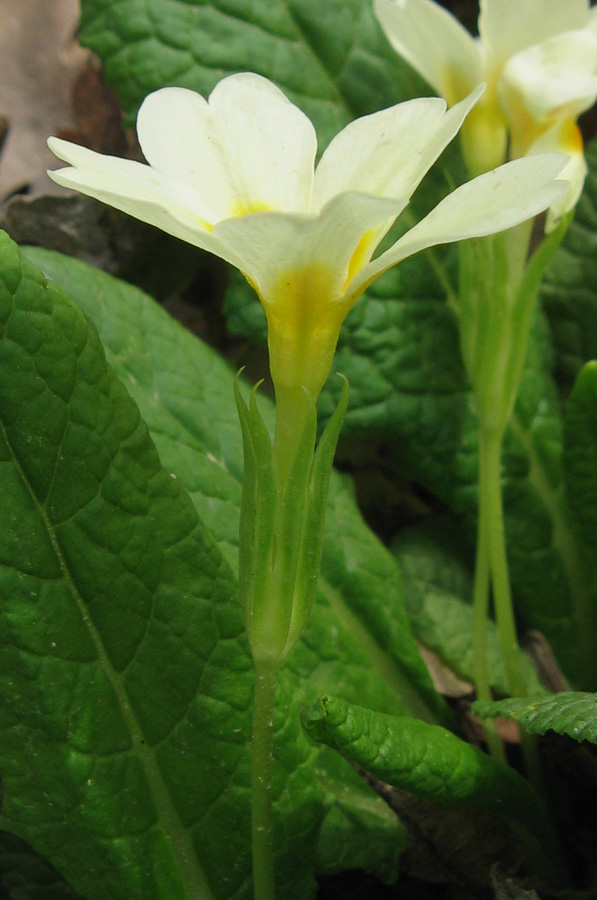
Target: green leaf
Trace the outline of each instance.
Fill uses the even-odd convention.
[[[334,748],[355,764],[378,779],[407,791],[415,796],[499,816],[526,838],[528,848],[538,861],[537,852],[542,843],[546,855],[553,849],[551,836],[546,826],[545,811],[540,800],[530,785],[513,770],[499,763],[444,729],[414,719],[383,714],[358,706],[353,706],[333,697],[325,696],[302,712],[303,727],[312,739]]]
[[[538,802],[530,786],[511,769],[502,765],[446,730],[411,718],[391,716],[348,704],[334,697],[324,697],[302,712],[302,724],[311,738],[334,748],[375,777],[420,797],[454,805],[463,805],[479,811],[498,813],[507,817],[532,822],[539,809]],[[526,803],[533,807],[525,810]]]
[[[564,436],[565,440],[564,454],[566,487],[570,501],[582,530],[583,535],[592,552],[597,548],[597,362],[588,362],[579,374],[566,407]]]
[[[0,473],[3,502],[0,507],[0,676],[4,700],[0,717],[0,766],[5,792],[0,827],[25,840],[89,900],[191,900],[250,896],[249,725],[253,675],[232,573],[179,481],[164,469],[137,407],[106,361],[98,336],[90,321],[3,236],[0,245]],[[311,859],[326,800],[312,773],[313,753],[301,739],[297,708],[301,695],[282,684],[275,726],[279,749],[274,775],[274,796],[282,826],[277,845],[281,893],[300,899],[313,891]]]
[[[500,716],[512,718],[529,732],[542,735],[551,730],[559,734],[566,735],[580,742],[584,740],[597,744],[597,695],[583,692],[563,692],[546,696],[544,695],[525,698],[511,698],[496,702],[478,701],[473,704],[473,712],[482,718],[494,718]]]
[[[391,49],[374,18],[370,0],[330,0],[315,4],[307,0],[254,0],[249,4],[241,0],[187,0],[183,3],[158,0],[82,0],[81,40],[102,59],[108,83],[118,92],[131,125],[141,101],[149,92],[167,85],[185,86],[206,95],[224,75],[238,71],[254,71],[276,81],[313,121],[323,145],[354,117],[422,93],[423,83]]]
[[[375,283],[368,299],[357,305],[345,323],[335,367],[350,379],[352,399],[345,426],[346,434],[364,438],[377,437],[395,442],[397,469],[429,490],[460,518],[472,545],[476,529],[477,491],[477,421],[460,356],[456,321],[432,275],[422,278],[423,268],[412,259]],[[545,323],[538,316],[513,418],[505,441],[503,485],[510,567],[518,613],[524,625],[543,631],[569,677],[590,683],[595,677],[595,657],[588,643],[578,652],[579,641],[591,623],[585,614],[590,605],[590,580],[583,566],[582,552],[564,496],[561,469],[561,422],[557,395],[549,373],[550,351]],[[334,382],[329,380],[322,402],[324,412],[336,398]]]
[[[142,411],[167,472],[186,487],[201,518],[208,523],[225,557],[236,567],[242,470],[240,430],[232,393],[233,373],[215,352],[197,340],[142,292],[76,261],[37,249],[28,249],[27,255],[65,288],[97,323],[109,361],[123,378]],[[362,700],[383,711],[421,715],[430,721],[447,721],[445,709],[434,689],[412,638],[402,604],[402,589],[396,564],[361,519],[348,489],[336,475],[331,480],[320,584],[309,627],[282,671],[279,693],[291,705],[284,728],[288,730],[288,767],[292,769],[292,750],[297,747],[309,759],[307,746],[290,728],[291,717],[301,704],[332,688],[350,700]],[[345,842],[363,840],[362,790],[355,792],[348,781],[338,799],[330,795],[331,815],[339,801],[349,813],[342,818],[354,831],[345,833]],[[350,769],[337,758],[332,772],[327,771],[328,762],[318,765],[325,790],[343,783]],[[319,859],[329,859],[338,840],[337,828],[333,833],[324,826],[321,839],[329,843],[318,850]],[[372,866],[381,846],[376,836],[361,855]],[[382,814],[377,831],[384,827],[387,848],[397,828]],[[270,425],[272,420],[271,405],[261,396],[260,407]],[[395,854],[394,850],[381,868],[385,877]],[[287,746],[280,738],[277,753]],[[310,772],[311,785],[316,784],[316,774]],[[290,814],[290,798],[284,812]]]
[[[397,815],[379,795],[374,793],[353,768],[343,767],[340,771],[335,763],[339,757],[337,753],[326,747],[321,747],[320,760],[324,763],[321,770],[325,775],[324,786],[335,799],[323,824],[317,855],[318,873],[324,875],[334,874],[348,870],[362,869],[373,872],[384,882],[391,883],[395,880],[400,858],[407,845],[407,832]]]
[[[38,855],[24,842],[3,831],[0,835],[0,885],[3,891],[2,897],[11,900],[83,900],[82,895],[74,891],[48,862]]]
[[[460,352],[457,323],[434,272],[425,256],[408,260],[376,282],[349,314],[341,333],[334,368],[350,379],[351,403],[344,425],[343,437],[378,438],[392,442],[396,447],[395,466],[398,473],[419,483],[458,516],[472,547],[476,536],[477,490],[477,419]],[[510,569],[517,611],[523,626],[543,632],[570,680],[582,685],[597,684],[597,667],[590,636],[595,619],[592,580],[565,495],[561,468],[562,426],[558,395],[551,374],[552,355],[546,321],[538,314],[512,422],[505,439],[503,485]],[[233,329],[245,331],[252,339],[264,342],[265,328],[261,308],[250,302],[245,289],[235,277],[225,303]],[[330,414],[338,399],[338,386],[334,379],[329,379],[319,403],[324,417]],[[434,264],[449,263],[450,257],[434,256]]]
[[[108,359],[136,399],[158,449],[165,468],[185,485],[201,517],[207,524],[234,570],[237,562],[238,524],[243,463],[239,424],[232,390],[233,372],[218,354],[198,340],[142,292],[88,266],[55,253],[29,248],[26,254],[74,298],[97,325]],[[337,637],[340,645],[345,635],[350,645],[360,641],[369,665],[382,674],[387,686],[400,697],[410,711],[432,721],[446,712],[434,690],[411,635],[403,608],[400,576],[394,560],[361,519],[349,489],[337,475],[331,479],[324,542],[318,614],[343,625]],[[273,405],[262,395],[259,406],[269,427],[273,421]],[[329,652],[329,640],[323,633],[316,638],[325,644],[324,658]],[[349,667],[352,650],[345,649],[345,662]],[[383,597],[384,605],[374,601]]]
[[[452,517],[441,516],[414,527],[403,529],[393,543],[392,548],[403,573],[405,602],[410,622],[417,639],[460,677],[474,682],[472,651],[472,579],[470,553]],[[492,619],[487,624],[486,650],[488,674],[491,686],[503,694],[507,694],[506,680],[496,625]],[[535,669],[524,652],[520,651],[520,659],[528,693],[540,693],[544,690]]]

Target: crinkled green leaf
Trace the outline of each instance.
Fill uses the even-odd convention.
[[[108,360],[126,382],[147,423],[166,470],[183,483],[232,567],[236,565],[242,460],[240,431],[232,390],[233,375],[228,365],[212,350],[187,331],[144,293],[88,266],[55,253],[29,248],[26,254],[63,287],[92,318],[102,338]],[[331,480],[323,553],[320,606],[329,608],[345,629],[335,637],[340,645],[342,635],[350,634],[350,645],[356,638],[367,652],[359,665],[373,666],[410,711],[429,720],[446,714],[440,698],[435,693],[411,635],[403,608],[400,576],[392,557],[361,519],[350,492],[338,476]],[[259,407],[271,425],[273,408],[263,395]],[[325,658],[331,652],[325,637]],[[384,604],[372,602],[382,596]],[[347,664],[352,656],[346,651]]]
[[[570,501],[582,530],[583,535],[593,554],[597,547],[597,360],[586,364],[579,374],[566,407],[564,436],[565,440],[564,454],[566,487]]]
[[[0,507],[0,673],[3,701],[0,717],[0,769],[5,791],[0,827],[24,839],[90,900],[188,900],[250,896],[249,726],[253,673],[237,599],[237,582],[177,477],[163,468],[138,408],[107,363],[95,329],[78,307],[20,256],[17,247],[3,236],[0,253],[0,473],[3,502]],[[325,795],[313,775],[313,753],[301,738],[297,709],[303,700],[293,684],[281,683],[276,720],[277,761],[274,770],[274,797],[277,802],[279,883],[282,894],[301,899],[313,891],[312,863],[318,826],[326,807]]]
[[[92,898],[182,898],[222,896],[222,879],[229,877],[216,846],[226,838],[242,858],[248,853],[242,827],[247,827],[246,779],[243,775],[252,671],[235,602],[236,582],[180,485],[163,470],[138,409],[107,364],[95,330],[79,309],[22,257],[5,235],[1,243],[0,446],[2,489],[0,544],[2,599],[0,626],[3,697],[0,738],[0,765],[5,792],[0,824],[47,857],[75,888]],[[225,825],[230,805],[237,805],[237,830]],[[189,791],[189,772],[211,791]]]
[[[435,652],[442,661],[461,678],[474,681],[472,650],[472,587],[471,560],[467,558],[469,548],[465,546],[452,517],[442,516],[412,528],[403,529],[393,543],[393,550],[403,574],[405,602],[410,622],[417,639],[426,647]],[[496,624],[490,619],[487,628],[486,648],[488,676],[492,687],[502,694],[508,693]],[[544,690],[535,669],[525,654],[520,650],[520,658],[528,693],[539,693]]]
[[[375,777],[419,797],[497,815],[505,820],[527,837],[532,853],[537,849],[537,840],[545,841],[543,849],[549,853],[551,838],[545,828],[545,812],[539,799],[530,785],[513,770],[496,761],[444,729],[412,718],[397,717],[350,705],[334,697],[325,696],[302,711],[303,727],[312,739],[330,746]]]
[[[482,718],[494,718],[500,716],[512,718],[529,732],[543,735],[549,730],[568,736],[578,741],[586,740],[597,744],[597,694],[567,691],[549,695],[536,696],[525,698],[511,698],[495,702],[478,701],[473,704],[473,712]]]
[[[420,263],[413,259],[374,284],[369,298],[356,306],[346,322],[335,366],[349,378],[354,402],[347,416],[345,430],[353,435],[382,437],[395,443],[398,470],[418,481],[450,507],[461,519],[472,543],[474,539],[477,502],[477,421],[460,356],[456,322],[430,272],[424,280]],[[592,681],[596,661],[587,641],[581,654],[578,643],[591,625],[585,614],[590,602],[590,585],[563,491],[561,468],[561,422],[557,396],[549,373],[550,351],[545,324],[538,317],[511,426],[505,442],[503,484],[510,565],[517,607],[523,623],[544,633],[570,678]],[[331,379],[326,388],[330,395],[335,388]]]
[[[549,319],[554,350],[557,383],[566,397],[584,363],[597,357],[597,137],[587,145],[585,152],[589,170],[583,193],[577,207],[574,220],[558,253],[548,268],[541,292],[541,298]]]
[[[300,0],[183,0],[82,0],[81,38],[102,60],[109,83],[119,95],[131,125],[141,100],[150,92],[166,85],[186,86],[206,95],[223,76],[238,71],[255,71],[278,83],[313,120],[323,145],[355,116],[371,112],[422,92],[423,82],[403,63],[388,44],[374,18],[370,0],[327,0],[323,3]]]
[[[48,862],[38,855],[25,842],[3,831],[0,835],[0,885],[2,889],[1,896],[7,900],[83,900],[82,895],[74,891]]]
[[[233,373],[215,352],[203,345],[140,291],[61,255],[30,249],[28,255],[67,290],[97,323],[109,360],[127,384],[141,409],[166,469],[187,488],[202,519],[207,522],[226,558],[236,566],[242,461],[240,431],[232,393]],[[293,708],[333,686],[350,700],[363,699],[382,711],[411,712],[431,720],[445,719],[445,710],[431,683],[412,638],[403,608],[399,573],[390,555],[364,524],[347,489],[336,476],[332,479],[323,554],[323,573],[309,628],[282,671],[280,691],[293,698]],[[376,803],[364,811],[361,791],[352,796],[350,787],[331,803],[341,802],[352,813],[343,818],[355,833],[344,835],[347,842],[363,834],[363,825],[378,809],[378,828],[395,841],[398,827]],[[322,783],[326,789],[342,781],[347,771],[326,773],[322,767]],[[260,397],[260,407],[271,424],[272,410],[265,397]],[[369,866],[379,854],[378,838],[370,843]],[[327,850],[320,845],[319,858],[332,858],[332,843]],[[388,859],[378,871],[387,876]],[[295,734],[293,744],[307,751]]]

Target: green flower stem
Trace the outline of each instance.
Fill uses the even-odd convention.
[[[276,423],[273,441],[258,409],[254,389],[248,403],[243,399],[237,375],[234,388],[243,438],[244,474],[239,535],[239,594],[256,674],[254,694],[251,753],[252,841],[255,900],[274,900],[275,892],[273,869],[273,815],[271,789],[273,750],[273,717],[277,676],[282,663],[298,641],[308,621],[315,593],[320,566],[327,494],[336,445],[348,403],[348,384],[345,380],[339,403],[321,437],[316,451],[316,404],[311,395],[299,384],[276,389]]]
[[[274,900],[275,894],[273,856],[273,817],[271,784],[273,751],[273,717],[278,667],[261,665],[257,668],[253,702],[253,713],[251,751],[252,830],[253,879],[255,900]]]
[[[486,662],[487,628],[489,605],[490,577],[488,535],[486,526],[487,518],[484,508],[486,500],[484,493],[480,492],[480,509],[478,520],[477,542],[473,596],[473,627],[472,642],[473,672],[477,698],[490,701],[492,697]],[[490,753],[497,760],[505,763],[505,753],[494,720],[483,722],[486,738]]]
[[[519,653],[519,648],[513,611],[506,553],[504,521],[500,479],[501,473],[501,454],[502,444],[501,433],[484,429],[481,424],[480,443],[480,468],[479,489],[482,500],[480,514],[482,521],[480,528],[485,532],[488,548],[494,606],[506,678],[506,685],[509,693],[513,696],[525,696],[525,683]]]
[[[475,594],[473,649],[475,677],[481,677],[476,686],[478,697],[492,697],[487,679],[484,651],[484,639],[479,638],[479,630],[485,631],[488,596],[486,578],[483,570],[487,567],[492,590],[498,633],[508,692],[511,696],[522,697],[526,695],[526,686],[521,663],[510,586],[506,551],[501,482],[501,463],[502,433],[481,428],[479,454],[479,496],[480,500],[479,521],[479,533],[482,544],[488,548],[476,557],[482,568],[481,574],[475,574],[475,584],[480,580],[479,595]],[[528,778],[538,792],[542,795],[542,781],[535,737],[521,729],[520,742]],[[496,729],[486,729],[486,737],[491,754],[500,761],[505,761],[504,751]]]

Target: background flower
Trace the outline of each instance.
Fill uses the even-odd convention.
[[[576,124],[577,116],[593,105],[597,96],[597,9],[591,9],[587,0],[480,0],[479,37],[475,38],[448,12],[432,0],[374,0],[376,15],[392,46],[450,103],[456,102],[484,81],[487,85],[487,92],[462,129],[464,154],[472,174],[489,169],[506,159],[556,150],[566,153],[572,158],[563,176],[570,181],[570,191],[551,207],[548,228],[577,202],[586,176],[582,139]]]

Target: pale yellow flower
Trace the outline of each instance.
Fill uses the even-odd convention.
[[[55,181],[103,201],[188,242],[213,253],[239,268],[256,290],[267,315],[271,369],[277,394],[303,385],[316,398],[328,374],[342,321],[365,288],[381,273],[413,253],[433,245],[504,230],[532,216],[556,201],[567,185],[555,179],[566,159],[552,154],[512,163],[469,182],[445,198],[431,213],[376,258],[377,247],[482,93],[481,88],[448,110],[440,98],[415,99],[352,122],[330,143],[315,170],[316,136],[310,120],[270,81],[246,72],[226,78],[217,85],[208,101],[188,89],[164,88],[147,97],[138,113],[138,137],[148,164],[105,156],[53,137],[48,143],[53,152],[72,167],[49,173]]]
[[[551,206],[548,228],[563,214],[573,208],[581,192],[586,174],[582,137],[575,122],[578,116],[593,105],[597,96],[597,9],[591,9],[588,0],[480,0],[479,37],[475,38],[448,12],[433,0],[374,0],[375,12],[392,46],[450,103],[459,102],[481,83],[487,83],[486,93],[463,127],[462,134],[464,153],[472,173],[489,169],[506,159],[548,151],[560,151],[570,155],[570,162],[561,175],[570,181],[570,190]]]

